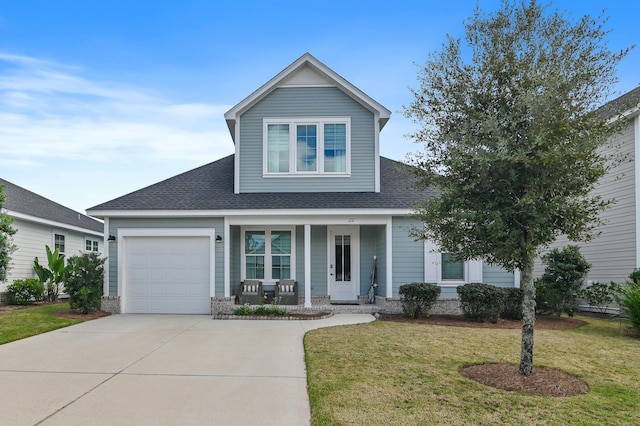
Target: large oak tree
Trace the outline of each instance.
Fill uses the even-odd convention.
[[[419,87],[412,90],[414,97],[403,113],[420,126],[410,137],[424,145],[424,151],[409,157],[416,169],[421,186],[437,188],[439,196],[418,201],[415,214],[425,223],[425,229],[415,230],[415,236],[436,241],[444,251],[453,253],[461,260],[481,258],[512,271],[519,268],[524,293],[520,374],[532,375],[535,313],[534,260],[539,252],[563,233],[573,240],[589,240],[600,223],[599,214],[610,202],[593,192],[594,186],[611,166],[611,159],[602,148],[617,128],[596,110],[612,93],[618,64],[628,51],[612,52],[607,45],[606,18],[585,16],[573,21],[566,13],[529,1],[504,0],[499,11],[487,14],[478,7],[465,23],[464,41],[448,36],[440,51],[431,53],[419,72]]]

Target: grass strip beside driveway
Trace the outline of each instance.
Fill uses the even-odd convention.
[[[638,364],[640,340],[625,336],[624,326],[612,321],[581,317],[588,325],[577,329],[560,331],[536,330],[535,365],[557,368],[580,377],[590,385],[590,393],[561,398],[534,396],[486,387],[459,374],[459,368],[472,364],[494,362],[519,363],[521,330],[466,328],[376,321],[368,324],[314,330],[305,336],[305,347],[313,425],[439,425],[500,424],[515,425],[544,424],[617,425],[640,424],[640,368]]]
[[[50,331],[83,322],[83,319],[73,319],[55,316],[55,312],[69,310],[69,303],[57,303],[55,304],[43,305],[8,311],[0,311],[0,344],[3,344]]]

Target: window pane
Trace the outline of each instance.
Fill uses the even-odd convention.
[[[448,253],[442,253],[442,280],[453,280],[464,281],[464,266],[463,262],[458,261],[454,260],[452,255]]]
[[[289,124],[267,124],[267,171],[271,173],[285,173],[289,171]]]
[[[324,172],[346,172],[346,124],[324,124]]]
[[[93,251],[98,252],[99,250],[99,245],[98,241],[93,241]]]
[[[272,279],[276,280],[283,279],[291,279],[291,270],[290,263],[291,261],[290,256],[272,256]]]
[[[272,254],[291,254],[291,231],[271,231],[271,250]]]
[[[246,271],[246,279],[264,279],[264,256],[246,256],[246,265],[245,263]]]
[[[265,231],[247,231],[245,234],[245,254],[265,254]]]
[[[86,240],[85,243],[85,250],[87,251],[91,251],[92,249],[92,241],[90,240]]]
[[[297,156],[297,166],[296,164],[297,171],[307,172],[312,171],[317,171],[317,155],[316,151],[317,147],[316,125],[297,125],[297,144],[296,148]]]
[[[57,250],[58,248],[60,254],[65,252],[65,236],[63,235],[58,234],[54,234],[54,252],[56,248]]]
[[[337,235],[335,238],[335,281],[351,281],[351,258],[350,235]]]

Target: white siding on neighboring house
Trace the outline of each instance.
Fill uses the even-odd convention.
[[[102,236],[98,236],[84,232],[64,228],[25,220],[16,218],[12,225],[18,231],[13,237],[17,250],[12,254],[9,273],[6,281],[0,284],[0,291],[5,291],[7,285],[18,279],[36,277],[33,268],[34,258],[38,257],[40,264],[47,265],[47,259],[45,246],[48,245],[53,251],[54,247],[54,234],[60,234],[65,236],[65,253],[67,257],[85,252],[85,237],[89,236],[99,242],[99,253],[103,252]]]
[[[561,248],[569,244],[580,245],[580,250],[592,267],[587,279],[602,282],[624,282],[636,266],[636,177],[634,171],[636,145],[640,142],[636,140],[634,124],[627,127],[622,134],[616,137],[613,145],[605,151],[607,154],[618,153],[627,157],[597,184],[596,193],[608,200],[615,200],[615,203],[601,214],[601,219],[606,223],[598,229],[602,233],[589,243],[580,243],[569,241],[564,235],[552,244],[550,248]],[[536,276],[540,276],[545,268],[539,258],[536,264]]]

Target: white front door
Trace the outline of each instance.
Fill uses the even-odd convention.
[[[328,267],[329,275],[329,292],[331,301],[357,301],[359,292],[359,227],[355,226],[333,226],[328,228],[328,235],[329,263]]]

